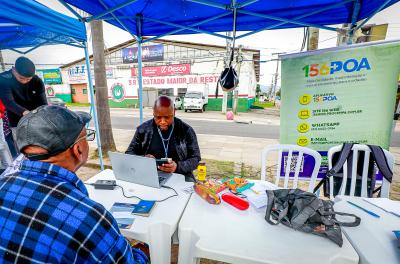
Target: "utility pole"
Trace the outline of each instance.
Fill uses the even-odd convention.
[[[90,24],[92,35],[93,59],[94,73],[95,81],[96,99],[96,103],[98,114],[100,131],[101,139],[101,144],[103,153],[108,153],[108,151],[115,151],[116,148],[113,136],[111,123],[110,112],[108,101],[108,89],[107,85],[105,63],[104,46],[103,29],[103,25],[101,20],[92,20]]]
[[[239,44],[238,51],[236,59],[236,62],[238,66],[237,69],[237,74],[239,79],[240,79],[240,75],[241,65],[243,60],[242,55],[242,50],[243,46]],[[238,88],[236,89],[234,89],[233,93],[234,97],[233,104],[233,111],[235,115],[237,114],[238,102]],[[240,81],[239,84],[240,86]]]
[[[228,67],[229,65],[228,60],[230,60],[231,48],[231,41],[230,39],[226,39],[226,51],[224,63],[224,69]],[[227,110],[228,93],[224,91],[221,89],[223,94],[222,105],[222,113],[225,114],[226,114]],[[227,36],[231,38],[232,32],[227,32]],[[219,86],[220,85],[217,85],[217,90]],[[217,97],[216,99],[218,99]]]
[[[316,50],[318,49],[319,33],[319,29],[317,28],[310,27],[309,29],[308,27],[309,32],[307,42],[307,49],[308,51],[312,50]]]

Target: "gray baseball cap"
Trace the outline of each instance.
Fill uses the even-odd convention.
[[[48,150],[49,153],[37,155],[27,155],[28,158],[32,160],[43,160],[62,152],[73,146],[85,125],[92,119],[89,113],[79,111],[75,112],[63,107],[52,105],[44,105],[46,106],[41,106],[22,117],[18,124],[16,132],[18,149],[22,152],[23,149],[28,146],[38,146]]]

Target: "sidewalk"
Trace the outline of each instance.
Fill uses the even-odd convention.
[[[183,119],[192,120],[214,121],[223,122],[237,122],[250,123],[264,125],[275,125],[279,126],[280,122],[278,112],[275,110],[267,111],[269,110],[253,110],[249,112],[243,113],[239,113],[234,116],[234,121],[226,119],[226,115],[218,111],[207,111],[203,113],[197,112],[185,112],[182,110],[176,110],[176,116]],[[139,109],[135,108],[110,108],[111,113],[114,115],[121,115],[135,117],[139,117]],[[144,108],[143,115],[145,120],[149,119],[153,117],[153,113],[151,108]],[[71,110],[76,111],[85,111],[89,112],[89,107],[70,107]]]
[[[231,161],[239,163],[243,163],[255,167],[261,167],[261,152],[264,147],[270,145],[279,144],[278,140],[274,139],[265,139],[229,136],[197,134],[201,155],[203,159],[210,159],[224,161]],[[134,130],[113,129],[114,140],[118,151],[125,152],[132,139],[134,134]],[[91,141],[90,145],[91,151],[97,148],[96,141]],[[99,160],[90,160],[89,163],[99,163]],[[105,161],[108,166],[110,161]]]

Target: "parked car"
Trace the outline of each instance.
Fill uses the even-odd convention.
[[[48,104],[51,105],[55,105],[59,106],[66,107],[66,103],[61,99],[57,97],[53,96],[54,97],[47,97]]]
[[[191,85],[188,89],[184,97],[184,103],[183,107],[185,112],[195,110],[202,112],[204,112],[208,103],[208,87],[204,85]]]

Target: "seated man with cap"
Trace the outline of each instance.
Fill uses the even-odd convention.
[[[168,96],[160,96],[155,102],[153,108],[153,119],[146,121],[136,129],[136,132],[126,152],[128,154],[141,155],[158,159],[165,158],[172,158],[171,162],[158,167],[159,170],[169,173],[176,173],[185,175],[185,181],[195,181],[193,173],[201,159],[200,151],[195,132],[192,127],[181,120],[175,117],[174,103]]]
[[[16,133],[19,150],[28,158],[23,160],[18,169],[4,174],[0,180],[0,228],[1,232],[0,249],[0,263],[146,263],[146,259],[137,260],[144,255],[137,255],[137,251],[133,252],[130,246],[120,232],[114,218],[105,208],[88,197],[88,192],[84,184],[75,173],[87,160],[89,151],[88,141],[94,140],[95,132],[84,127],[91,117],[88,113],[80,112],[73,112],[65,108],[54,106],[41,106],[24,116],[19,122]]]
[[[16,61],[14,67],[10,70],[0,73],[0,99],[6,107],[9,123],[15,140],[15,129],[21,117],[36,108],[43,105],[47,105],[47,100],[43,81],[35,74],[35,65],[31,60],[25,57],[19,57]],[[13,146],[9,145],[11,151],[13,151]]]

